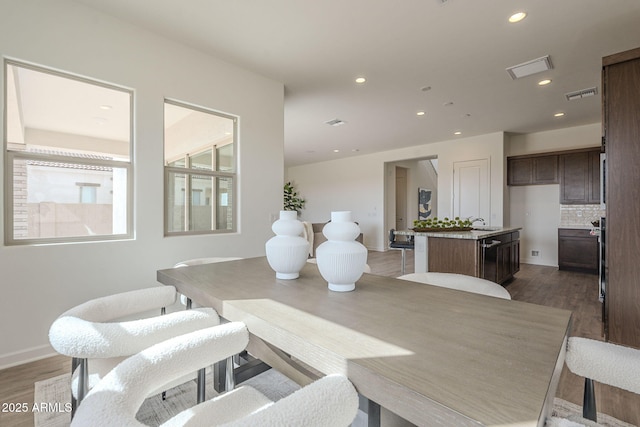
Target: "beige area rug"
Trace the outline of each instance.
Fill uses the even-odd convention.
[[[51,409],[60,408],[62,411],[34,412],[34,427],[68,427],[70,422],[70,413],[64,411],[64,406],[71,398],[69,375],[63,375],[35,383],[34,403],[46,403]],[[167,398],[163,402],[160,395],[153,396],[145,400],[136,417],[141,422],[150,426],[158,426],[181,411],[196,404],[196,384],[194,380],[167,391]],[[241,385],[250,385],[258,390],[274,401],[286,396],[298,389],[298,385],[277,371],[272,369],[246,381]],[[561,399],[555,398],[552,416],[578,420],[583,411],[580,406]],[[598,413],[598,425],[606,427],[636,427],[605,414]],[[206,398],[210,399],[216,395],[212,385],[212,375],[208,371],[207,376]],[[352,426],[366,426],[366,415],[360,412]]]
[[[51,410],[39,412],[34,412],[34,427],[68,427],[70,423],[70,413],[65,411],[65,403],[71,402],[70,375],[62,375],[35,383],[34,403],[44,404]],[[196,405],[196,382],[194,380],[166,391],[166,401],[162,401],[160,393],[145,400],[136,417],[141,422],[150,426],[158,426],[183,410]],[[271,369],[242,383],[242,385],[249,385],[256,389],[275,402],[300,388],[297,384],[275,370]],[[207,371],[206,399],[211,399],[217,395],[213,388],[211,370]]]

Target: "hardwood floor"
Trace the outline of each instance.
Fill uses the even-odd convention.
[[[572,335],[597,339],[601,339],[600,304],[597,298],[597,276],[579,273],[560,271],[556,268],[523,264],[515,279],[504,285],[514,300],[556,307],[570,310],[574,313],[572,331]],[[65,373],[70,371],[70,359],[58,356],[0,371],[0,404],[27,402],[30,408],[33,403],[34,382]],[[596,383],[597,410],[640,427],[640,396],[635,394]],[[401,256],[400,250],[386,252],[370,252],[368,262],[374,274],[395,277],[400,276]],[[572,374],[564,367],[556,396],[579,405],[582,405],[583,379]],[[34,425],[31,411],[27,413],[15,413],[0,412],[0,426],[25,427]],[[406,273],[414,272],[413,253],[407,252]]]
[[[0,426],[23,427],[30,427],[34,425],[32,409],[34,402],[34,383],[66,373],[71,371],[71,359],[63,356],[57,356],[6,369],[0,371],[0,406]],[[27,404],[28,412],[17,412],[14,407],[9,407],[10,404],[23,404]]]

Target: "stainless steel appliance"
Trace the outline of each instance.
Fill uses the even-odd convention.
[[[607,273],[606,250],[606,218],[601,216],[600,222],[599,249],[599,298],[602,303],[602,311],[603,333],[605,340],[608,338],[608,323],[606,305],[606,285]]]
[[[601,209],[606,209],[606,153],[601,153],[600,156],[600,197]]]

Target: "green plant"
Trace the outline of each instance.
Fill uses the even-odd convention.
[[[295,211],[300,212],[300,210],[304,208],[306,201],[305,199],[300,198],[295,190],[293,185],[290,181],[284,184],[284,210],[291,211]]]
[[[425,220],[414,220],[413,224],[414,228],[423,229],[459,229],[470,228],[473,222],[468,219],[461,219],[458,217],[453,218],[455,219],[450,219],[446,217],[443,219],[438,219],[437,217],[433,217]]]

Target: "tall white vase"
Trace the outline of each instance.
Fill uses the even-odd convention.
[[[309,254],[309,242],[301,235],[304,229],[303,224],[297,220],[297,211],[280,211],[280,218],[273,223],[272,230],[276,235],[266,242],[265,247],[267,259],[270,266],[276,273],[276,278],[281,279],[295,279],[299,277],[299,272],[304,266]]]
[[[316,254],[318,268],[323,278],[327,280],[329,289],[333,291],[344,292],[355,290],[355,282],[362,276],[367,260],[367,249],[354,239],[360,234],[360,227],[351,220],[351,211],[331,212],[331,221],[323,227],[323,234],[328,240],[317,247]]]

